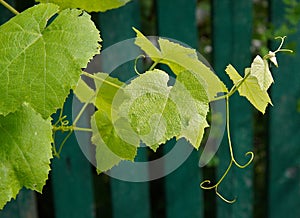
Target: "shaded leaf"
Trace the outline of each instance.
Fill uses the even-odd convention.
[[[122,87],[123,83],[116,79],[109,77],[107,74],[101,73],[94,75],[99,78],[96,83],[97,91],[97,96],[95,104],[98,109],[91,119],[93,135],[92,137],[92,141],[96,146],[96,159],[98,172],[106,171],[110,169],[115,165],[116,165],[122,160],[134,160],[137,152],[137,148],[140,142],[139,138],[131,134],[128,130],[129,129],[128,122],[122,119],[118,119],[116,116],[112,118],[113,108],[112,104],[115,96],[117,92],[122,92],[118,86]],[[112,86],[110,83],[116,84],[116,86]]]
[[[89,86],[82,78],[80,78],[75,88],[74,89],[74,93],[77,97],[82,103],[90,102],[94,102],[95,98],[96,98],[95,93],[95,91],[91,88]]]
[[[130,97],[120,105],[119,116],[130,121],[131,126],[145,144],[155,150],[159,145],[174,137],[179,138],[184,137],[191,142],[194,147],[199,148],[204,130],[208,125],[206,121],[206,115],[208,111],[208,98],[202,83],[204,82],[187,70],[179,74],[174,86],[168,86],[169,76],[164,72],[160,70],[152,70],[141,75],[124,88],[124,94]]]
[[[0,136],[1,140],[0,145],[0,194],[0,210],[11,198],[15,198],[17,194],[23,186],[29,189],[35,190],[41,193],[46,180],[47,180],[50,169],[50,160],[52,157],[52,149],[51,145],[52,139],[52,127],[50,119],[45,120],[38,114],[26,103],[24,103],[19,110],[4,117],[5,116],[0,115]]]

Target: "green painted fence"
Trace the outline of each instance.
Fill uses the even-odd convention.
[[[300,89],[298,64],[300,59],[300,30],[287,40],[298,42],[293,56],[282,55],[279,59],[280,71],[274,70],[275,83],[271,91],[274,107],[270,108],[264,118],[258,115],[247,101],[235,95],[231,101],[231,114],[232,138],[237,160],[242,163],[247,161],[243,154],[251,150],[259,151],[264,161],[255,160],[254,164],[243,170],[234,168],[220,187],[220,191],[229,199],[238,196],[237,203],[230,205],[215,197],[214,192],[204,191],[199,188],[199,183],[209,175],[219,179],[227,165],[219,163],[229,163],[229,153],[225,139],[217,154],[219,164],[203,168],[198,168],[199,152],[195,151],[179,168],[164,178],[155,181],[139,183],[124,182],[104,175],[98,175],[80,150],[74,134],[68,141],[63,150],[61,158],[52,160],[52,170],[43,195],[24,190],[0,212],[0,217],[25,218],[51,217],[62,218],[130,217],[147,218],[151,217],[224,218],[248,218],[252,217],[287,218],[300,217],[300,113],[299,109]],[[100,29],[104,49],[120,41],[134,37],[131,27],[135,27],[146,33],[176,39],[200,50],[203,46],[199,40],[206,32],[198,27],[196,16],[201,12],[201,1],[191,0],[134,0],[122,8],[99,14],[93,13],[93,18]],[[232,63],[239,71],[250,64],[253,56],[251,49],[254,20],[252,0],[211,0],[207,12],[211,13],[209,24],[212,51],[209,58],[217,74],[230,86],[230,82],[226,77],[224,70],[227,64]],[[278,27],[283,21],[283,0],[269,0],[269,20]],[[4,23],[13,15],[0,5],[0,22]],[[142,162],[150,158],[143,149],[137,158]],[[70,113],[72,98],[71,94],[65,106],[66,113]],[[9,0],[21,10],[25,2]],[[126,80],[135,74],[126,74],[120,78]],[[266,142],[262,150],[256,140]],[[172,142],[166,145],[165,153],[171,148]],[[108,66],[110,61],[101,63]],[[258,135],[257,127],[262,129]],[[34,4],[30,0],[27,5]]]

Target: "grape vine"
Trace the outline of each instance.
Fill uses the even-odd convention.
[[[96,146],[97,173],[107,171],[124,160],[134,161],[141,141],[154,151],[162,144],[174,137],[177,139],[184,138],[197,150],[200,146],[205,129],[209,127],[207,119],[211,101],[226,100],[226,128],[231,160],[225,172],[214,186],[210,180],[203,181],[199,186],[204,189],[214,189],[217,195],[226,202],[232,203],[236,200],[225,199],[218,189],[233,165],[243,169],[253,161],[254,153],[250,151],[244,155],[251,158],[244,164],[238,163],[235,158],[231,141],[229,99],[236,92],[248,99],[256,109],[265,114],[267,105],[272,103],[267,91],[274,81],[269,68],[269,61],[278,67],[276,56],[277,52],[293,52],[283,47],[285,37],[280,37],[280,45],[275,51],[271,51],[263,57],[256,56],[250,67],[245,69],[243,78],[232,65],[228,65],[225,71],[234,84],[229,91],[222,81],[198,58],[196,50],[186,47],[163,38],[157,38],[158,48],[138,30],[134,28],[136,33],[135,44],[146,54],[136,57],[134,70],[138,76],[128,83],[124,83],[104,73],[97,72],[92,74],[82,71],[93,56],[100,53],[100,34],[86,11],[104,11],[122,6],[130,0],[76,1],[37,0],[41,3],[20,13],[4,1],[0,0],[2,4],[16,16],[0,27],[0,50],[3,51],[0,60],[0,98],[0,136],[4,142],[0,144],[6,151],[0,151],[1,164],[0,169],[0,210],[11,199],[15,197],[23,186],[41,192],[50,171],[50,161],[53,156],[60,157],[64,145],[74,131],[92,132],[91,142]],[[71,89],[83,105],[73,122],[64,113],[64,102]],[[90,119],[91,128],[77,126],[78,122],[89,104],[93,104],[97,109]],[[146,72],[138,72],[136,65],[138,59],[147,55],[154,62]],[[164,64],[168,66],[176,76],[175,83],[169,86],[170,75],[157,67]],[[55,139],[59,131],[67,134],[58,146]],[[96,88],[92,89],[82,78],[92,78]],[[59,109],[58,119],[52,123],[51,116]],[[11,137],[17,138],[11,146]],[[34,159],[32,154],[36,154],[40,158]],[[17,159],[11,157],[17,153]],[[22,150],[17,152],[17,148]]]

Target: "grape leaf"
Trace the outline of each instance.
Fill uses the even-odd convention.
[[[269,56],[269,60],[277,67],[278,67],[278,61],[277,63],[276,53],[271,51],[269,51],[268,56]]]
[[[176,75],[180,74],[183,71],[187,70],[193,73],[197,76],[201,76],[203,80],[207,84],[206,87],[209,99],[211,100],[220,92],[226,92],[228,91],[226,87],[222,81],[214,74],[212,70],[199,60],[197,54],[196,50],[184,47],[179,44],[170,41],[165,39],[159,38],[158,42],[160,50],[153,45],[141,32],[134,28],[134,30],[137,34],[137,37],[135,43],[137,45],[154,61],[168,65]]]
[[[258,54],[251,65],[251,76],[253,76],[257,78],[259,86],[261,89],[267,91],[268,89],[274,81],[271,73],[269,69],[268,63],[267,60],[263,60]]]
[[[238,89],[240,95],[246,97],[254,107],[264,114],[266,108],[269,103],[272,105],[272,103],[267,91],[261,89],[258,83],[258,81],[256,77],[251,76],[251,73],[246,80],[242,83]],[[232,65],[228,65],[225,71],[229,76],[235,85],[243,79]],[[245,72],[245,76],[249,73],[251,69],[246,67]]]
[[[155,150],[161,144],[175,136],[177,139],[184,137],[188,139],[196,149],[198,148],[204,132],[204,128],[208,126],[206,119],[206,115],[208,111],[208,97],[202,84],[204,81],[197,79],[190,71],[185,71],[179,74],[174,86],[168,86],[169,76],[163,71],[155,69],[147,72],[141,75],[124,88],[125,95],[130,97],[121,104],[118,112],[119,116],[129,120],[131,126],[145,144]]]
[[[15,198],[20,189],[24,186],[29,189],[35,190],[41,192],[50,171],[50,160],[52,157],[52,149],[51,145],[52,139],[52,128],[50,119],[45,120],[26,103],[24,103],[19,110],[4,117],[5,116],[0,115],[0,139],[1,137],[0,150],[0,210],[11,198]]]
[[[76,87],[74,89],[74,93],[77,97],[82,103],[86,103],[86,102],[90,103],[94,102],[96,95],[96,91],[89,87],[89,86],[81,77],[80,78],[77,83]]]
[[[36,0],[37,2],[46,3],[54,3],[58,5],[63,9],[68,8],[78,8],[83,9],[89,12],[104,12],[104,11],[120,7],[124,5],[130,1],[131,0]]]
[[[178,75],[174,87],[172,88],[173,98],[182,100],[179,100],[184,102],[180,105],[181,109],[180,109],[182,124],[183,128],[179,137],[184,137],[198,150],[204,134],[204,129],[209,126],[206,120],[206,117],[209,110],[209,102],[207,93],[206,88],[203,84],[205,84],[201,77],[188,71],[184,71]]]
[[[119,119],[115,117],[112,120],[112,114],[114,109],[112,106],[114,98],[116,94],[122,92],[122,88],[119,88],[124,84],[117,79],[109,77],[107,74],[101,73],[94,75],[99,78],[96,83],[97,95],[96,99],[95,104],[98,109],[96,113],[92,116],[91,120],[92,128],[93,132],[92,141],[96,146],[96,154],[97,168],[98,172],[100,172],[108,170],[112,167],[117,164],[122,160],[134,160],[137,152],[137,148],[140,142],[139,138],[127,131],[130,128],[125,120],[121,118]],[[110,85],[115,83],[115,86]],[[115,129],[117,125],[118,129]],[[127,139],[130,138],[130,141]]]
[[[38,112],[42,114],[43,118],[48,118],[57,108],[61,107],[71,87],[75,85],[81,72],[81,68],[86,67],[87,63],[100,49],[99,43],[100,39],[98,31],[87,13],[81,11],[76,9],[69,9],[62,11],[55,17],[58,12],[58,6],[51,4],[40,4],[27,10],[16,16],[0,27],[0,100],[0,114],[5,115],[16,110],[23,102],[27,102]],[[52,23],[47,23],[49,19],[53,19]]]

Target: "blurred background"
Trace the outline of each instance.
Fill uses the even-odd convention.
[[[207,178],[216,181],[221,177],[230,161],[226,139],[222,144],[216,156],[203,168],[198,167],[201,151],[194,151],[187,161],[171,174],[161,179],[145,183],[131,183],[113,179],[104,174],[97,175],[94,168],[83,155],[73,135],[68,141],[59,159],[52,159],[52,171],[42,194],[24,190],[0,212],[0,217],[25,218],[70,218],[122,217],[141,218],[159,217],[177,218],[244,218],[248,217],[291,218],[300,218],[300,88],[298,67],[300,62],[300,0],[144,0],[134,0],[123,7],[102,13],[92,13],[92,18],[100,30],[104,49],[115,43],[135,36],[132,27],[136,27],[145,35],[163,36],[179,40],[198,50],[211,64],[215,71],[230,88],[232,85],[224,72],[226,66],[230,63],[241,73],[244,68],[249,66],[257,54],[266,55],[269,49],[273,50],[277,48],[280,42],[274,39],[275,36],[287,36],[285,47],[294,50],[294,54],[278,54],[278,68],[271,66],[275,82],[272,87],[270,93],[274,107],[269,107],[265,115],[258,112],[244,99],[235,94],[231,102],[231,130],[235,156],[240,163],[248,161],[243,155],[248,151],[254,150],[255,156],[254,162],[248,167],[244,169],[233,168],[218,189],[226,197],[230,199],[237,197],[237,202],[233,204],[226,203],[217,197],[214,191],[200,190],[199,183]],[[157,153],[142,151],[140,155],[142,160],[153,160],[163,155],[175,144],[173,139],[164,148],[160,148]],[[34,1],[8,0],[20,12],[33,5]],[[0,23],[2,24],[13,16],[7,9],[0,5]],[[70,109],[71,101],[67,100],[65,109]],[[128,73],[128,78],[133,74]]]

